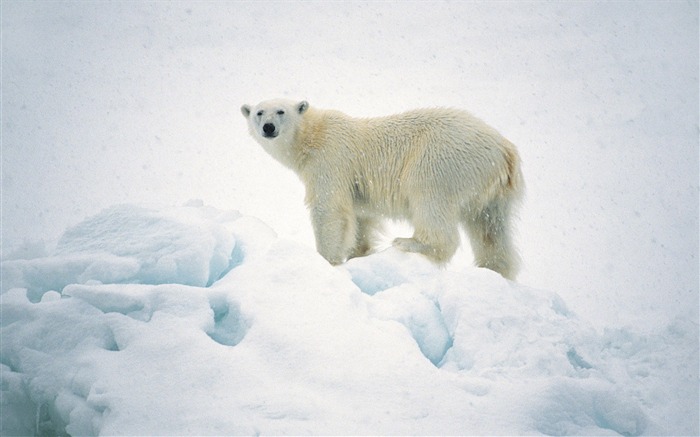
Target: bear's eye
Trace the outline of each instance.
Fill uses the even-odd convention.
[[[257,116],[261,116],[263,115],[263,111],[261,110],[257,112]]]
[[[277,113],[279,115],[284,115],[285,111],[284,113],[284,110],[278,110]]]

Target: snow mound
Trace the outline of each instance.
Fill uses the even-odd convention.
[[[697,434],[697,324],[682,318],[669,322],[663,331],[642,333],[619,326],[599,333],[575,315],[556,293],[526,288],[485,269],[440,270],[419,255],[389,250],[332,267],[311,248],[280,239],[258,219],[193,203],[186,207],[156,210],[126,205],[111,208],[66,231],[56,250],[49,257],[3,261],[1,373],[2,377],[2,434],[140,435],[323,434]]]
[[[241,216],[237,212],[221,213],[208,208],[192,206],[162,211],[155,211],[131,205],[121,205],[110,208],[66,231],[61,238],[53,255],[36,259],[8,261],[2,264],[5,290],[8,284],[25,287],[35,299],[50,290],[60,290],[68,284],[95,281],[102,283],[141,283],[148,284],[175,283],[197,286],[209,286],[240,261],[233,252],[237,242],[226,226]]]

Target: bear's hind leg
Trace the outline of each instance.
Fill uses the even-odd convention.
[[[471,246],[475,257],[475,264],[480,267],[488,268],[499,273],[506,278],[514,281],[519,265],[519,257],[512,241],[511,232],[511,208],[506,198],[493,201],[480,211],[475,214],[466,213],[463,223],[471,242]]]

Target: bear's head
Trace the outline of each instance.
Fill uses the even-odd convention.
[[[287,140],[292,138],[299,124],[300,116],[308,109],[309,105],[306,101],[297,102],[281,99],[264,101],[252,107],[246,104],[241,107],[241,112],[248,120],[248,124],[250,132],[259,142],[262,139],[273,140],[277,138]]]
[[[298,128],[301,124],[303,115],[310,106],[306,101],[296,102],[282,99],[263,101],[256,106],[242,105],[241,111],[248,121],[249,132],[268,153],[283,164],[295,170],[298,163],[295,157],[294,142]]]

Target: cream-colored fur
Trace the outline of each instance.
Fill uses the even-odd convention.
[[[296,172],[306,186],[306,203],[310,210],[318,252],[334,265],[349,258],[368,254],[382,218],[405,219],[416,229],[412,238],[397,238],[393,244],[402,250],[422,253],[439,263],[445,263],[451,259],[459,244],[459,224],[463,226],[469,236],[477,265],[494,270],[511,279],[516,276],[519,258],[513,244],[511,226],[513,211],[522,195],[523,185],[519,157],[515,146],[482,121],[463,111],[451,109],[421,109],[381,118],[354,118],[337,111],[316,109],[304,101],[271,100],[252,107],[245,105],[240,110],[248,118],[250,133],[271,155]]]

